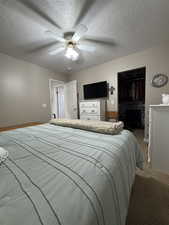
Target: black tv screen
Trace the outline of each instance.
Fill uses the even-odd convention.
[[[99,82],[85,85],[83,86],[84,92],[84,99],[88,99],[103,98],[107,97],[108,93],[108,86],[106,81],[102,81],[104,82]]]

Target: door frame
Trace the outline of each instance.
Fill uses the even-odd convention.
[[[131,69],[121,71],[117,73],[117,91],[118,89],[117,96],[117,102],[118,116],[119,114],[119,75],[124,72],[128,72],[133,71],[139,69],[145,69],[145,97],[144,101],[145,99],[144,105],[145,103],[144,114],[144,135],[146,138],[148,130],[146,122],[148,121],[146,120],[147,114],[147,110],[146,95],[147,97],[146,92],[146,87],[147,73],[147,69],[146,65],[144,65],[142,66]]]
[[[71,115],[72,120],[73,119],[78,119],[78,89],[77,80],[72,80],[70,81],[65,83],[65,98],[66,96],[65,100],[66,98],[65,103],[66,103],[65,108],[65,112],[66,118],[69,118],[70,116],[68,115]],[[76,91],[72,93],[75,93],[75,96],[71,98],[75,100],[76,98],[76,102],[73,102],[73,105],[72,104],[70,108],[69,106],[69,102],[70,103],[68,99],[67,98],[69,95],[68,96],[67,92],[72,84],[73,82],[73,87],[76,87],[75,88],[76,90]],[[71,108],[72,110],[72,105],[73,107],[73,112],[70,113]],[[75,112],[76,110],[76,115],[74,114]],[[76,85],[74,86],[74,83]],[[74,91],[73,89],[71,90]]]
[[[52,106],[53,102],[53,94],[52,91],[53,93],[53,88],[55,88],[59,86],[62,86],[66,83],[63,81],[53,79],[49,79],[49,90],[50,104],[50,113],[52,116],[53,112],[52,113],[53,109],[53,104]],[[53,86],[52,83],[55,83]]]

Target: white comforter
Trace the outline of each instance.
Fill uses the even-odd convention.
[[[53,125],[47,124],[39,126],[21,129],[0,133],[0,146],[9,151],[9,157],[0,166],[0,224],[3,225],[125,225],[131,189],[135,175],[136,165],[141,167],[143,159],[136,140],[132,134],[128,131],[124,130],[118,135],[108,135]]]

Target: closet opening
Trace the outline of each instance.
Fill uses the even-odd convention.
[[[118,108],[119,120],[123,121],[124,123],[125,128],[130,130],[139,129],[144,129],[145,123],[145,88],[146,68],[144,67],[127,71],[121,72],[118,73]]]

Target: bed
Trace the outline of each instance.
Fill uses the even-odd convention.
[[[0,224],[5,225],[125,225],[126,218],[131,190],[135,176],[136,166],[141,168],[143,160],[143,158],[136,140],[130,131],[124,130],[116,135],[108,135],[77,129],[47,124],[37,126],[17,129],[0,133],[0,146],[9,151],[9,158],[0,165]]]

